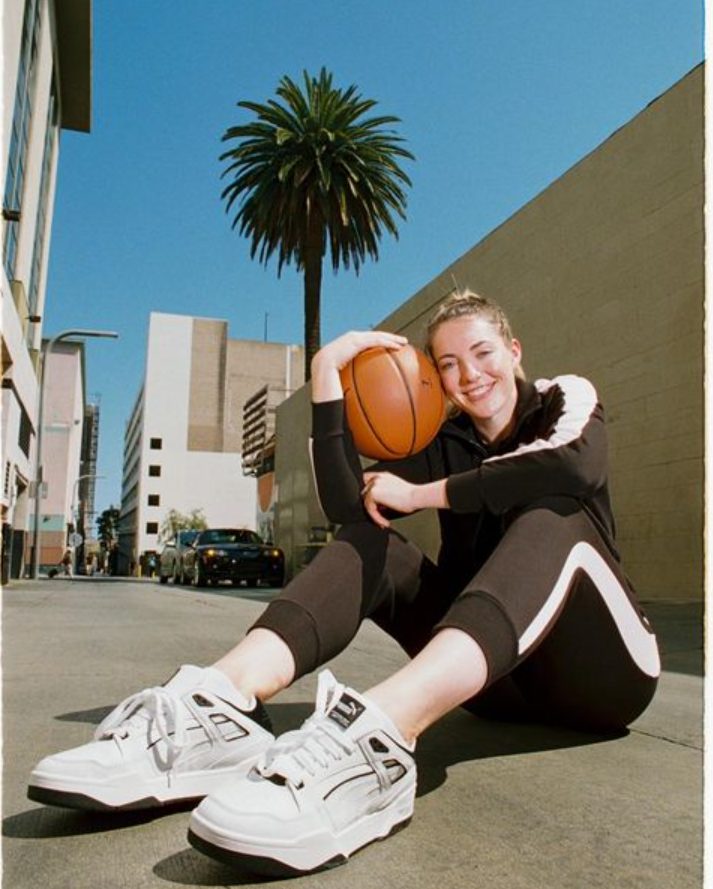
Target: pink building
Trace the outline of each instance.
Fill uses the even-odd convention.
[[[46,483],[46,490],[41,498],[39,533],[39,562],[41,571],[58,564],[67,548],[69,534],[75,527],[81,474],[83,429],[85,413],[85,384],[84,347],[82,342],[58,342],[46,357],[47,364],[44,375],[45,396],[44,405],[42,452],[43,475]],[[25,558],[29,565],[31,539],[29,538]],[[34,520],[31,507],[31,528]]]

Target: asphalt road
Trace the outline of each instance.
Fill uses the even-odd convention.
[[[548,728],[480,721],[463,711],[453,712],[423,736],[418,747],[419,788],[414,819],[407,829],[362,851],[346,865],[318,876],[283,882],[327,889],[435,889],[698,889],[702,884],[702,744],[701,607],[693,603],[652,606],[650,614],[663,642],[665,672],[653,703],[626,735],[612,739]],[[165,680],[179,663],[210,663],[239,638],[274,593],[266,590],[195,589],[116,579],[18,581],[3,591],[3,886],[7,889],[153,889],[257,885],[251,877],[207,859],[186,844],[186,811],[102,817],[41,806],[25,798],[26,779],[35,762],[46,754],[85,742],[108,709],[133,691]],[[329,665],[340,680],[362,690],[396,669],[405,657],[381,631],[367,623],[347,651]],[[316,679],[311,675],[284,692],[269,706],[278,731],[294,727],[311,712]]]

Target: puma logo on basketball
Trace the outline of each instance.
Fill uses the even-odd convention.
[[[328,713],[328,717],[337,723],[341,728],[346,729],[358,718],[365,709],[364,705],[359,702],[346,693],[343,693],[340,698],[334,705]]]

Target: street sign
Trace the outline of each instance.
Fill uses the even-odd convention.
[[[84,541],[83,535],[75,532],[69,535],[68,541],[71,546],[75,548],[81,546]]]

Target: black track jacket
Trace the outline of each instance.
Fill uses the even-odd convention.
[[[445,479],[449,509],[438,509],[442,542],[437,560],[457,589],[464,585],[487,559],[512,518],[527,505],[551,496],[574,498],[593,521],[610,552],[618,559],[614,541],[615,530],[607,484],[607,446],[603,410],[592,383],[580,376],[566,375],[549,380],[517,381],[518,395],[515,426],[508,438],[492,446],[481,440],[469,417],[463,413],[445,421],[433,442],[426,449],[405,459],[375,463],[368,470],[387,471],[416,484]],[[312,459],[318,496],[325,515],[332,523],[341,524],[368,519],[361,500],[362,466],[345,419],[342,399],[313,405]]]

